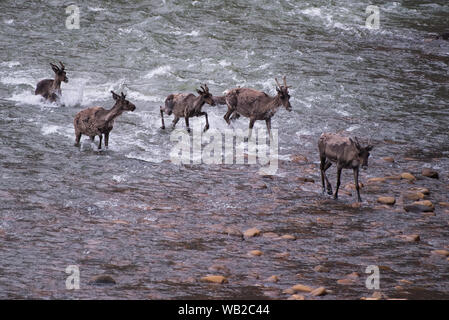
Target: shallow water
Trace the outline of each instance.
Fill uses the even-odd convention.
[[[365,287],[367,265],[378,265],[381,273],[380,291],[387,296],[397,298],[449,298],[449,261],[430,252],[436,249],[448,249],[448,209],[437,204],[448,199],[449,138],[448,85],[449,42],[422,40],[448,26],[449,5],[443,0],[421,5],[419,1],[380,1],[380,30],[366,29],[364,1],[137,1],[77,1],[81,13],[80,30],[65,29],[65,7],[60,1],[32,2],[2,1],[0,13],[0,134],[0,298],[128,298],[147,299],[204,298],[289,298],[283,291],[295,284],[326,287],[331,293],[319,299],[358,299],[374,293]],[[169,160],[175,143],[169,139],[172,130],[160,131],[159,107],[170,92],[192,92],[205,81],[214,95],[221,95],[226,89],[246,85],[275,95],[274,77],[288,76],[293,113],[281,108],[272,121],[279,134],[279,168],[274,176],[259,175],[260,164],[176,165]],[[343,130],[375,145],[368,170],[361,172],[363,205],[354,209],[355,191],[343,189],[337,202],[321,194],[316,142],[321,132]],[[110,90],[125,91],[137,109],[118,118],[111,134],[109,150],[98,152],[86,139],[80,149],[74,147],[73,116],[88,106],[113,107]],[[36,82],[53,75],[48,63],[60,60],[66,65],[69,83],[62,85],[64,107],[44,102],[33,94]],[[413,187],[428,187],[435,207],[435,216],[404,212],[401,193]],[[222,118],[227,107],[206,107],[211,127],[222,132],[228,127]],[[69,291],[65,286],[67,265],[80,266],[81,290]],[[414,183],[392,179],[380,184],[367,183],[369,178],[400,174],[406,170],[418,177]],[[105,273],[116,279],[116,285],[104,287],[87,283],[91,277]],[[207,274],[225,275],[229,283],[217,286],[198,281]],[[355,271],[361,275],[352,285],[337,285],[337,280]],[[395,195],[398,203],[391,207],[377,204],[378,196]],[[254,226],[262,231],[261,236],[243,240],[240,232]],[[420,176],[422,167],[430,167],[440,172],[439,180]],[[231,126],[235,129],[247,129],[249,119],[241,118]],[[420,234],[420,242],[405,242],[400,235]],[[344,170],[341,187],[352,182],[352,173]],[[281,239],[268,232],[295,235],[296,241]],[[252,258],[247,252],[258,249],[264,254]],[[194,118],[190,124],[204,126],[204,119]],[[335,167],[330,167],[329,178],[335,184]],[[326,272],[313,271],[318,264],[330,269]],[[275,284],[265,280],[274,274],[280,278]],[[306,161],[291,161],[294,155],[306,156]],[[395,157],[394,164],[381,159],[387,156]],[[300,177],[310,178],[315,182],[301,182]],[[185,129],[182,119],[177,128]]]

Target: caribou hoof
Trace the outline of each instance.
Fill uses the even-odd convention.
[[[165,126],[162,126],[159,128],[164,130],[165,128]]]
[[[191,130],[192,129],[188,128],[186,129],[189,134],[191,131]]]
[[[205,132],[209,129],[209,126],[205,126],[204,130],[202,131]]]

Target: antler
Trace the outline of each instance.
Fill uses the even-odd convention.
[[[64,64],[60,61],[59,62],[61,66],[62,70],[66,69],[65,68]]]
[[[126,97],[126,96],[122,91],[121,94],[122,99],[125,99]]]
[[[354,140],[357,148],[360,149],[361,147],[361,146],[357,137],[355,135]]]
[[[276,77],[275,79],[276,83],[279,89],[281,89],[281,86],[278,81]]]
[[[59,67],[56,65],[52,63],[49,64],[54,68],[58,69],[59,71]]]

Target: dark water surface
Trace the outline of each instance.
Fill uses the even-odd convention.
[[[449,248],[449,209],[438,203],[448,201],[449,138],[448,86],[449,42],[422,40],[432,34],[449,30],[449,6],[447,1],[380,1],[380,30],[365,28],[365,9],[370,3],[363,1],[77,1],[82,19],[79,30],[65,29],[65,4],[61,1],[2,1],[0,5],[0,253],[0,298],[135,298],[139,299],[212,298],[290,298],[284,290],[298,283],[315,287],[323,286],[331,292],[320,299],[356,299],[373,295],[365,286],[367,265],[380,266],[380,290],[385,296],[395,298],[449,298],[449,260],[430,251]],[[170,162],[171,130],[160,131],[159,107],[170,92],[192,92],[204,81],[216,96],[235,86],[249,86],[275,95],[274,77],[288,76],[293,113],[281,108],[272,121],[279,134],[279,170],[270,178],[259,175],[260,165],[177,165]],[[321,132],[343,130],[375,145],[368,170],[361,173],[363,205],[354,208],[355,193],[344,185],[352,182],[352,173],[344,170],[340,198],[337,202],[321,194],[316,142]],[[109,90],[124,91],[138,109],[119,117],[111,134],[109,150],[99,152],[86,140],[80,149],[74,147],[73,116],[88,106],[113,107]],[[70,83],[62,84],[64,106],[47,103],[33,95],[36,82],[53,74],[48,63],[60,60],[65,63]],[[412,187],[426,187],[431,191],[427,197],[435,206],[434,215],[406,212],[402,207],[410,202],[401,195]],[[224,130],[226,106],[207,107],[211,129]],[[81,290],[69,291],[65,286],[67,265],[80,267]],[[99,286],[87,283],[91,277],[109,273],[117,282],[115,286]],[[383,183],[368,183],[369,178],[396,175],[410,171],[418,180],[390,179]],[[221,285],[203,283],[199,279],[208,274],[225,275],[229,282]],[[243,240],[240,232],[252,227],[262,230],[261,236]],[[395,206],[379,205],[376,198],[387,194],[397,197]],[[361,275],[354,283],[345,286],[336,282],[354,271]],[[439,180],[421,176],[423,166],[439,171]],[[241,118],[232,125],[237,129],[247,129],[249,119]],[[420,234],[420,242],[404,241],[403,235]],[[204,118],[194,118],[193,125],[204,125]],[[253,257],[247,252],[258,249],[264,254]],[[335,184],[335,167],[330,167],[330,179]],[[292,234],[297,240],[280,239],[280,235]],[[278,283],[265,280],[272,275],[278,276]],[[389,155],[395,159],[394,164],[381,159]],[[313,270],[321,264],[325,273]],[[185,128],[183,119],[177,127]]]

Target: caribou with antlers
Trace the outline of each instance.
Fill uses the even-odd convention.
[[[171,94],[166,98],[164,107],[160,106],[160,110],[162,125],[161,129],[165,129],[164,117],[163,115],[164,111],[168,115],[174,114],[174,119],[172,123],[172,128],[175,127],[180,118],[184,117],[186,125],[187,131],[190,132],[189,122],[189,118],[201,116],[205,116],[206,120],[206,125],[203,130],[204,132],[209,129],[208,114],[202,111],[202,106],[206,103],[212,106],[216,106],[212,94],[209,93],[209,89],[206,83],[204,86],[200,86],[200,90],[197,89],[198,96],[191,94],[185,94],[181,93],[177,94]]]
[[[80,141],[82,134],[89,136],[92,141],[94,141],[95,136],[99,136],[100,140],[98,149],[101,149],[102,139],[103,133],[105,137],[105,147],[108,148],[109,134],[113,128],[114,120],[125,111],[133,111],[136,109],[135,105],[128,101],[122,91],[121,96],[111,91],[113,99],[116,101],[114,106],[109,111],[103,108],[98,106],[82,110],[74,117],[75,138],[76,136],[75,146],[80,146]]]
[[[360,165],[364,169],[366,169],[368,165],[368,158],[373,147],[369,142],[367,146],[363,147],[362,148],[356,136],[354,139],[337,134],[331,133],[323,133],[320,137],[318,143],[320,158],[320,166],[323,194],[325,191],[325,182],[326,182],[328,194],[332,195],[332,187],[325,173],[327,169],[331,166],[334,161],[337,165],[337,183],[334,198],[338,200],[338,192],[340,185],[340,178],[342,169],[353,169],[355,186],[359,202],[361,202],[358,179]]]
[[[231,114],[233,119],[237,118],[242,115],[250,119],[249,126],[249,137],[251,137],[251,132],[256,120],[265,120],[268,132],[271,138],[271,119],[281,106],[283,106],[289,111],[293,110],[289,102],[290,96],[288,92],[288,88],[285,75],[283,78],[283,85],[280,85],[276,77],[275,79],[277,95],[273,97],[264,92],[248,88],[236,88],[231,90],[226,94],[225,99],[228,109],[227,113],[223,116],[225,120],[229,125]],[[217,96],[216,101],[223,100],[218,97]]]
[[[47,100],[51,102],[58,101],[61,95],[61,89],[60,87],[62,82],[68,83],[68,79],[66,75],[65,68],[64,64],[59,60],[60,67],[54,64],[50,63],[51,67],[55,74],[55,79],[45,79],[38,82],[35,92],[35,95],[41,95]]]

